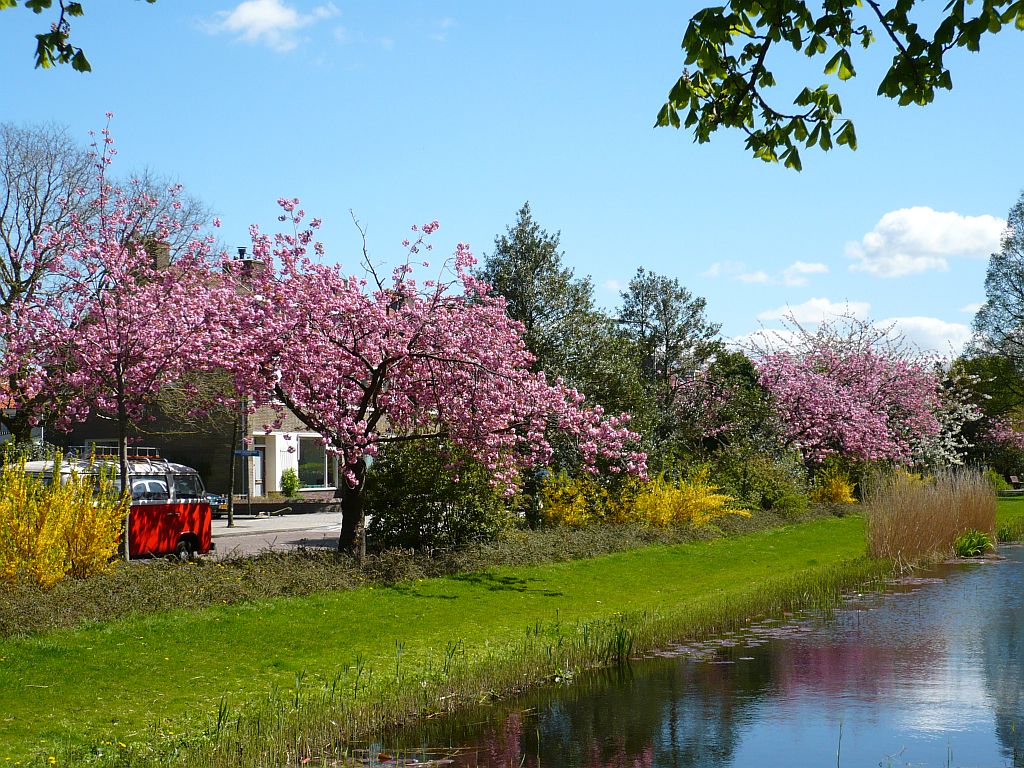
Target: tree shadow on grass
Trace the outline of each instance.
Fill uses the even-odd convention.
[[[561,597],[564,593],[557,591],[531,587],[529,582],[534,580],[511,576],[501,576],[486,572],[480,572],[450,576],[450,580],[491,591],[503,591],[538,594],[547,597]],[[412,583],[401,583],[388,586],[391,591],[404,596],[446,600],[457,600],[458,595],[447,594],[432,592],[424,592],[419,585]]]
[[[550,590],[533,588],[528,584],[530,580],[507,575],[501,576],[488,572],[478,572],[452,576],[451,579],[475,586],[482,587],[490,591],[512,591],[522,593],[532,592],[550,597],[556,597],[563,596],[563,592]]]

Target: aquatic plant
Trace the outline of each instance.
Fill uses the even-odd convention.
[[[988,535],[980,531],[972,529],[964,533],[955,540],[953,547],[954,552],[957,557],[964,558],[977,557],[992,549],[992,540]]]

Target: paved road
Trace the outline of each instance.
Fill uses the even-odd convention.
[[[213,539],[216,545],[215,557],[223,557],[255,554],[267,550],[279,550],[303,547],[336,547],[341,525],[341,512],[329,513],[313,513],[266,517],[236,516],[234,528],[227,528],[227,517],[213,520]]]

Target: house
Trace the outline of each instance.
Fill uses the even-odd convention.
[[[153,421],[147,423],[144,430],[134,430],[130,439],[135,443],[159,448],[162,458],[196,468],[209,491],[226,494],[229,488],[236,494],[260,497],[281,491],[281,473],[292,468],[298,475],[303,496],[309,498],[328,498],[333,496],[338,476],[338,458],[327,453],[320,435],[310,430],[291,412],[285,411],[280,426],[273,424],[280,417],[271,406],[264,406],[252,414],[240,415],[237,419],[223,415],[199,425],[186,425],[158,409]],[[117,446],[117,424],[110,420],[91,417],[67,434],[48,432],[47,438],[63,446],[78,445]],[[254,451],[255,455],[235,456],[234,482],[229,481],[232,457],[235,451]],[[232,440],[233,433],[240,435],[237,441]]]

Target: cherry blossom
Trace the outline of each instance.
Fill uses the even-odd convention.
[[[915,444],[940,434],[941,426],[937,413],[941,406],[940,379],[933,362],[910,353],[888,338],[886,329],[873,329],[870,325],[846,317],[847,326],[824,324],[815,334],[801,332],[795,345],[788,349],[773,350],[759,356],[757,363],[761,383],[771,394],[783,423],[787,442],[800,450],[807,464],[816,465],[833,455],[869,460],[910,462]]]
[[[405,256],[385,278],[367,258],[362,263],[365,278],[309,258],[308,249],[320,253],[313,236],[318,220],[305,229],[297,200],[282,198],[279,203],[294,232],[269,236],[252,226],[253,252],[263,266],[239,278],[238,292],[250,299],[233,320],[239,325],[234,356],[238,388],[250,394],[253,408],[266,402],[288,408],[323,437],[328,450],[339,456],[345,480],[337,491],[343,502],[342,547],[352,543],[362,514],[360,496],[366,456],[373,456],[381,444],[394,441],[444,439],[478,459],[510,494],[517,486],[520,470],[549,462],[553,450],[547,436],[553,428],[573,437],[584,467],[643,475],[646,456],[629,448],[638,437],[628,428],[628,414],[606,416],[599,407],[589,407],[581,393],[529,370],[533,360],[522,340],[522,326],[508,317],[503,299],[491,294],[489,286],[470,274],[476,259],[463,243],[440,273],[421,283],[414,276],[413,257],[439,225],[436,221],[412,228],[416,238],[405,245]]]

